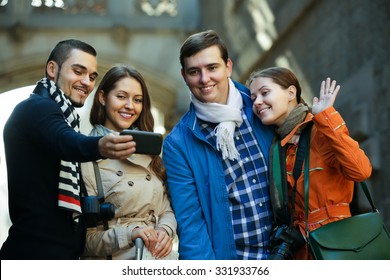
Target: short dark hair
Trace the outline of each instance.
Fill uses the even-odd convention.
[[[297,102],[300,103],[302,99],[301,98],[301,87],[297,77],[292,71],[286,68],[280,67],[272,67],[261,70],[257,70],[252,72],[250,76],[246,82],[246,86],[249,87],[253,81],[255,79],[259,77],[263,77],[272,79],[273,81],[284,89],[286,89],[291,85],[295,86],[297,91],[296,96]]]
[[[222,58],[226,64],[229,58],[227,48],[224,42],[214,30],[208,30],[202,32],[196,33],[188,37],[184,42],[181,47],[180,52],[180,63],[183,69],[185,67],[184,63],[184,59],[193,55],[209,47],[216,45],[220,50]]]
[[[62,64],[69,58],[70,54],[73,49],[77,49],[92,55],[96,57],[97,53],[95,49],[90,45],[89,44],[79,40],[75,39],[68,39],[66,40],[60,41],[53,49],[50,54],[46,63],[46,67],[48,65],[49,61],[53,61],[57,63],[60,68],[61,68]],[[47,70],[46,72],[46,77],[47,75]]]

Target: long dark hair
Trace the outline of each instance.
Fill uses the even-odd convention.
[[[128,77],[135,79],[140,83],[143,95],[142,102],[142,106],[143,108],[140,116],[132,126],[134,126],[143,131],[148,131],[152,132],[154,128],[154,119],[151,110],[151,100],[147,86],[143,77],[137,70],[132,67],[124,65],[115,65],[106,72],[99,85],[96,91],[93,102],[90,114],[90,122],[93,126],[97,124],[103,125],[107,117],[105,111],[105,107],[99,102],[99,93],[102,92],[107,97],[111,90],[114,89],[117,82],[122,79]],[[151,169],[164,184],[166,183],[167,177],[164,166],[160,156],[152,156]]]

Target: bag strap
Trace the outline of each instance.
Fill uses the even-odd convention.
[[[378,212],[379,214],[379,211],[374,204],[374,203],[369,190],[365,181],[361,182],[356,182],[359,184],[360,184],[363,190],[366,197],[369,202],[373,212]]]
[[[292,206],[291,221],[291,225],[293,222],[295,208],[294,206],[295,204],[295,200],[297,189],[297,182],[302,172],[302,166],[306,156],[306,152],[310,150],[310,139],[311,131],[313,124],[313,122],[308,122],[302,131],[299,139],[295,162],[293,171],[294,183],[292,199],[292,203],[293,207]]]
[[[299,140],[297,153],[293,171],[293,175],[295,182],[297,181],[301,174],[302,170],[303,163],[305,158],[305,151],[310,148],[310,139],[311,129],[314,123],[310,122],[309,122],[302,131]]]
[[[104,194],[103,187],[101,179],[100,171],[98,165],[96,161],[93,161],[93,164],[95,175],[97,187],[99,199],[102,202],[104,202]]]
[[[97,184],[97,188],[99,200],[100,202],[104,202],[104,193],[102,184],[101,177],[99,169],[97,162],[93,161],[93,163],[92,161],[94,169],[96,184]],[[88,196],[88,192],[86,188],[83,180],[80,180],[83,193],[86,196]]]
[[[305,227],[306,237],[307,237],[309,232],[308,229],[308,211],[309,195],[310,175],[309,176],[310,160],[310,135],[308,138],[308,144],[305,151],[304,171],[304,194],[305,222]]]
[[[278,225],[287,224],[289,219],[288,208],[288,199],[287,184],[286,175],[285,154],[284,150],[281,146],[280,141],[276,141],[273,145],[271,152],[272,161],[271,176],[271,191],[272,189],[271,197],[271,201],[273,206],[275,223]]]
[[[277,225],[284,224],[288,224],[292,228],[295,208],[296,184],[297,181],[302,171],[302,165],[304,158],[305,147],[307,143],[305,135],[310,134],[312,122],[309,122],[302,130],[298,146],[296,159],[294,164],[293,175],[295,181],[295,185],[293,187],[291,214],[288,213],[288,203],[289,199],[288,197],[286,162],[285,150],[281,146],[280,141],[276,141],[273,145],[270,156],[272,157],[271,179],[271,189],[274,191],[271,194],[271,200],[273,205],[275,221]]]
[[[95,174],[96,182],[97,185],[98,195],[100,203],[103,203],[105,199],[104,198],[104,194],[102,182],[100,172],[98,165],[96,161],[93,161],[93,165]],[[103,225],[105,230],[107,230],[109,229],[108,222],[107,220],[103,220]],[[112,260],[112,255],[108,255],[107,258],[107,260]]]
[[[305,224],[305,229],[306,235],[307,237],[309,233],[308,228],[308,213],[309,195],[310,177],[309,172],[310,160],[310,145],[307,145],[305,153],[304,177],[304,202]],[[364,193],[370,204],[373,212],[378,212],[379,214],[379,211],[374,204],[373,200],[368,189],[367,185],[365,181],[361,182],[357,183],[360,184],[363,189]],[[310,143],[310,139],[308,136],[308,143]]]

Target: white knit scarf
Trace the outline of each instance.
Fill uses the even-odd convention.
[[[205,121],[213,123],[219,123],[214,130],[216,137],[216,142],[217,150],[222,152],[223,159],[235,160],[239,160],[239,154],[235,146],[234,139],[235,126],[240,127],[243,121],[241,115],[241,111],[243,104],[242,97],[241,95],[230,78],[229,79],[229,93],[226,105],[217,103],[201,103],[191,92],[191,101],[194,105],[197,117]]]
[[[58,207],[72,212],[72,215],[76,222],[78,222],[78,218],[81,213],[80,198],[80,166],[79,162],[70,162],[62,160],[61,163],[59,178],[58,195]],[[57,103],[64,115],[64,118],[68,125],[73,128],[76,132],[80,132],[79,125],[80,127],[80,118],[71,102],[65,95],[61,89],[59,89],[53,81],[46,78],[44,78],[37,83],[39,83],[46,87],[49,92],[52,99]]]

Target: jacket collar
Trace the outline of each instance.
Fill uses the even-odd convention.
[[[36,86],[33,91],[33,95],[34,94],[45,97],[50,97],[50,96],[49,92],[47,88],[43,86],[43,84],[38,82]]]
[[[134,154],[129,158],[127,159],[128,161],[133,163],[137,165],[139,165],[145,168],[145,169],[149,169],[148,168],[152,160],[152,157],[148,155],[138,154]]]

